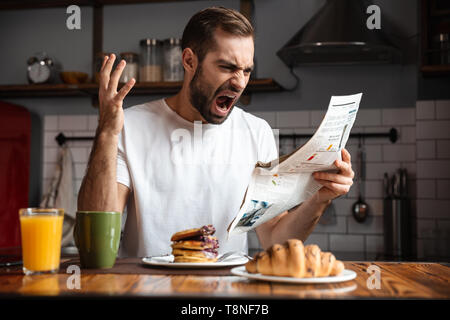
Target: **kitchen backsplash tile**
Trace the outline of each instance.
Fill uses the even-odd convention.
[[[450,121],[444,120],[426,120],[422,121],[417,121],[416,126],[416,135],[417,139],[450,139]]]
[[[429,119],[435,119],[435,101],[433,100],[428,100],[424,101],[417,101],[416,104],[416,119],[422,119],[420,120]]]
[[[415,108],[399,108],[395,109],[394,108],[390,109],[382,109],[382,125],[414,125],[416,121]]]
[[[435,159],[436,157],[436,141],[434,140],[420,140],[422,141],[417,141],[416,148],[417,159]]]
[[[358,252],[365,252],[365,238],[363,235],[341,234],[330,234],[330,245],[329,250],[334,251],[340,251],[347,252],[345,251]]]
[[[449,101],[417,101],[415,108],[379,109],[361,109],[352,132],[387,132],[393,127],[397,129],[399,134],[397,142],[393,144],[386,138],[376,138],[364,139],[366,162],[365,200],[370,209],[369,218],[362,224],[355,222],[350,210],[357,199],[356,180],[348,194],[333,201],[334,213],[333,223],[328,225],[318,224],[305,243],[316,243],[324,250],[336,251],[341,258],[376,257],[383,251],[383,195],[382,182],[384,172],[391,174],[401,167],[406,168],[409,174],[411,205],[414,210],[412,215],[417,217],[416,227],[418,258],[439,254],[441,247],[434,242],[443,237],[437,228],[441,225],[448,226],[450,222],[449,210],[450,202],[450,167],[448,159],[450,158],[450,123],[448,115]],[[53,115],[45,116],[43,137],[44,153],[42,185],[45,191],[54,173],[59,149],[54,137],[61,131],[67,136],[94,136],[98,120],[98,115]],[[301,134],[312,135],[320,124],[325,114],[325,110],[299,111],[254,112],[255,115],[266,120],[273,129],[280,129],[280,134]],[[80,187],[93,141],[69,141],[74,160],[76,193]],[[286,154],[307,142],[309,138],[300,138],[294,139],[284,138],[279,140],[280,154]],[[353,169],[356,173],[356,156],[358,139],[350,138],[346,148],[351,152]],[[261,249],[255,232],[249,232],[249,247],[251,254]]]
[[[450,140],[438,140],[436,141],[437,147],[437,158],[440,159],[450,159]]]
[[[437,100],[436,103],[436,119],[450,119],[450,101],[448,100]]]
[[[59,130],[79,130],[79,131],[88,129],[88,116],[86,115],[61,115],[63,116],[59,116],[58,127]]]

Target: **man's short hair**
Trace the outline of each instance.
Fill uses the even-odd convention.
[[[214,38],[214,32],[219,28],[225,32],[237,36],[248,37],[250,36],[254,38],[254,30],[250,22],[239,12],[232,9],[221,7],[211,7],[202,10],[191,17],[184,30],[181,42],[182,50],[186,48],[191,48],[198,58],[200,63],[202,62],[208,51],[214,49],[216,44]]]

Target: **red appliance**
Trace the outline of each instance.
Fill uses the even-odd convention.
[[[21,242],[20,233],[20,224],[18,214],[18,209],[28,207],[29,199],[30,150],[31,128],[31,116],[28,110],[21,106],[3,102],[0,101],[0,248],[20,246]]]

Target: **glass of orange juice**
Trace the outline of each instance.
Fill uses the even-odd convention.
[[[20,223],[21,227],[22,250],[23,270],[26,275],[49,273],[56,273],[59,269],[61,248],[62,230],[64,214],[64,209],[59,209],[26,208],[19,210]]]

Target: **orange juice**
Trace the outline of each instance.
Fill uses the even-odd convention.
[[[63,215],[40,212],[41,213],[28,215],[21,213],[20,218],[21,225],[23,266],[25,273],[30,274],[38,272],[55,271],[59,269],[62,232],[63,220]],[[43,209],[34,209],[38,211]]]

